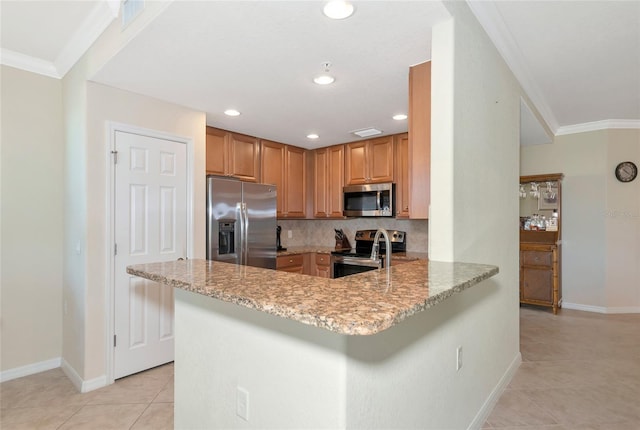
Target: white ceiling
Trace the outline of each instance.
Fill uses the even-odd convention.
[[[321,1],[264,1],[260,2],[175,1],[93,77],[96,81],[207,112],[207,124],[309,148],[357,139],[349,131],[375,126],[388,134],[406,131],[406,123],[390,120],[392,114],[407,111],[407,67],[430,58],[431,25],[447,18],[446,8],[439,1],[360,1],[352,18],[334,22],[321,15]],[[606,126],[640,126],[640,2],[472,1],[471,7],[553,132],[557,134]],[[61,78],[115,16],[119,1],[0,1],[2,63]],[[324,61],[331,61],[336,83],[322,88],[310,82]],[[234,119],[220,113],[231,106],[243,113]],[[314,131],[322,137],[313,143],[304,137]]]

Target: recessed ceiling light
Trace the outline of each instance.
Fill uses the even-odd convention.
[[[317,84],[322,85],[327,85],[332,83],[336,80],[333,76],[325,74],[321,75],[319,75],[315,77],[314,77],[313,81]]]
[[[318,139],[319,137],[319,135],[314,133],[310,134],[309,133],[306,137],[309,139]]]
[[[224,111],[225,115],[232,116],[239,116],[240,114],[240,112],[234,109],[228,109]]]
[[[406,120],[407,119],[407,115],[405,114],[397,114],[392,117],[394,120],[398,120],[398,121],[402,120]]]
[[[342,0],[333,0],[327,2],[323,8],[323,13],[329,18],[338,20],[346,18],[352,15],[354,11],[354,7],[352,3],[348,1]]]

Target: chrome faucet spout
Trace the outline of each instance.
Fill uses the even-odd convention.
[[[385,241],[385,265],[387,276],[387,283],[390,283],[391,256],[391,245],[388,233],[386,229],[380,228],[376,232],[373,243],[372,251],[371,255],[371,259],[374,260],[378,258],[379,244],[380,236],[383,236]]]

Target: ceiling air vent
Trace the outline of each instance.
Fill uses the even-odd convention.
[[[377,135],[382,134],[382,131],[374,128],[366,128],[368,129],[363,129],[354,131],[351,133],[363,138]]]
[[[129,25],[140,13],[145,7],[145,0],[124,0],[122,7],[122,24],[121,28],[123,29]]]

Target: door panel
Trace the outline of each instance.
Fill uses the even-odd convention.
[[[174,260],[185,257],[187,242],[186,145],[173,141],[117,131],[114,145],[119,157],[115,170],[115,242],[118,250],[114,262],[114,330],[116,337],[114,352],[114,377],[118,378],[172,361],[174,356],[173,327],[173,291],[171,287],[128,275],[125,268],[129,265]]]
[[[243,199],[247,206],[248,218],[248,256],[247,265],[251,266],[275,269],[276,265],[276,190],[274,186],[259,184],[243,183]]]

